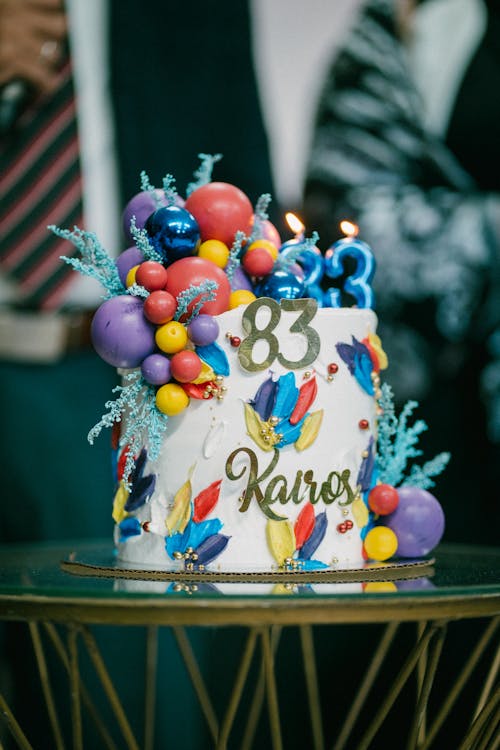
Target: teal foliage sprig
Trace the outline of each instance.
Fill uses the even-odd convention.
[[[155,399],[155,389],[144,380],[139,372],[133,372],[124,376],[125,385],[116,385],[112,392],[118,394],[117,398],[106,402],[105,407],[108,411],[103,415],[101,419],[90,431],[88,435],[88,441],[92,445],[104,427],[112,427],[113,423],[121,422],[123,415],[127,413],[126,429],[120,439],[120,444],[129,446],[124,470],[123,479],[129,490],[128,479],[134,466],[134,456],[138,454],[146,441],[148,445],[148,453],[151,460],[157,459],[160,452],[163,436],[167,426],[168,417],[157,409]]]
[[[150,260],[162,263],[162,256],[156,251],[151,243],[147,233],[145,229],[139,229],[136,225],[136,220],[135,216],[132,216],[130,224],[130,231],[136,245],[143,255],[145,260]]]
[[[175,187],[175,178],[170,174],[166,174],[163,180],[163,190],[165,195],[167,206],[171,206],[175,203],[177,196],[177,191]]]
[[[258,198],[254,211],[254,222],[252,231],[248,242],[252,242],[262,236],[262,225],[264,221],[268,220],[268,208],[271,201],[271,194],[265,193]]]
[[[145,299],[149,296],[150,292],[140,285],[135,283],[126,289],[127,294],[144,299]]]
[[[288,251],[286,255],[280,253],[274,265],[274,270],[290,270],[291,266],[296,263],[300,256],[305,250],[312,249],[315,247],[319,239],[319,234],[314,230],[309,238],[305,238],[297,243],[298,244]]]
[[[182,317],[187,315],[190,304],[198,297],[200,297],[193,307],[189,315],[184,321],[184,325],[188,325],[198,314],[202,306],[207,302],[214,300],[218,286],[217,282],[211,280],[207,280],[197,285],[191,285],[180,293],[177,297],[177,307],[174,318],[178,322]]]
[[[230,283],[236,269],[241,263],[240,258],[243,245],[247,242],[248,239],[244,232],[238,230],[235,235],[235,238],[233,242],[225,269],[224,269]]]
[[[208,155],[210,154],[199,153],[198,157],[201,161],[201,163],[197,170],[193,173],[194,180],[187,185],[186,194],[188,197],[193,191],[202,186],[209,183],[211,181],[213,168],[215,164],[222,159],[222,154]]]
[[[420,435],[428,428],[424,420],[417,420],[412,426],[407,423],[419,403],[410,400],[405,404],[398,418],[395,413],[393,392],[389,384],[383,384],[379,404],[383,412],[379,419],[378,428],[377,463],[379,481],[395,486],[412,486],[426,489],[435,485],[431,477],[439,475],[444,469],[451,455],[447,453],[440,454],[422,466],[412,465],[409,475],[405,477],[409,461],[421,455],[422,451],[416,448]]]
[[[95,234],[81,229],[75,226],[73,230],[65,230],[52,225],[48,227],[55,235],[71,242],[78,250],[81,258],[61,256],[61,259],[70,265],[77,271],[84,275],[94,278],[105,288],[107,293],[106,298],[124,293],[124,288],[119,276],[118,270],[114,261],[100,243]]]
[[[158,193],[156,189],[151,183],[148,175],[143,169],[140,174],[140,181],[141,191],[151,193],[154,200],[157,208],[161,206],[161,197]]]

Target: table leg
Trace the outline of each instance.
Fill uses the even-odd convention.
[[[273,652],[271,647],[270,632],[270,628],[263,628],[261,632],[262,644],[266,677],[269,715],[272,741],[274,750],[282,750],[282,743],[278,701],[275,677]]]
[[[21,750],[33,750],[32,746],[25,735],[10,709],[2,694],[0,692],[0,712],[6,722],[8,728]]]
[[[313,747],[317,750],[324,750],[324,741],[318,684],[312,627],[309,625],[299,627],[300,633],[306,682],[313,737]]]
[[[78,629],[76,625],[68,625],[68,641],[70,689],[73,741],[74,750],[83,750],[82,729],[80,698],[80,680],[77,643]]]

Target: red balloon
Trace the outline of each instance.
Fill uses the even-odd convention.
[[[391,485],[387,484],[379,484],[374,486],[368,495],[368,504],[371,510],[379,515],[387,515],[394,512],[399,503],[399,495],[397,489]]]
[[[194,256],[180,259],[169,266],[166,290],[176,297],[191,285],[198,285],[208,280],[213,280],[219,285],[215,292],[216,296],[214,300],[203,304],[200,313],[211,315],[217,315],[228,310],[231,290],[228,278],[222,269],[210,261],[200,257]],[[189,312],[199,299],[197,296],[189,306]]]
[[[248,252],[243,256],[242,265],[246,272],[251,276],[260,277],[267,276],[273,269],[274,265],[274,261],[268,249],[256,247],[255,249]]]
[[[168,278],[167,271],[161,263],[153,261],[145,261],[138,266],[136,273],[136,282],[150,292],[158,290],[164,289]]]
[[[202,362],[200,358],[195,352],[186,349],[176,353],[171,357],[170,362],[171,374],[179,383],[186,383],[195,380],[200,374],[202,367]]]
[[[144,315],[150,322],[161,325],[170,321],[174,316],[177,306],[177,302],[174,296],[170,293],[164,290],[155,290],[148,296],[144,302]]]
[[[253,209],[249,198],[238,188],[230,184],[219,182],[212,182],[195,189],[186,201],[185,207],[197,220],[200,230],[202,242],[208,239],[217,239],[225,243],[228,247],[232,246],[236,232],[240,230],[246,233],[253,214]]]

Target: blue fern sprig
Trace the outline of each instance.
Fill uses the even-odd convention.
[[[262,236],[262,226],[264,221],[268,220],[268,208],[271,201],[271,194],[265,193],[258,198],[254,211],[254,219],[253,228],[249,240],[249,244]]]
[[[249,240],[243,231],[238,230],[235,235],[235,238],[233,242],[225,269],[224,269],[230,283],[231,283],[235,270],[241,263],[241,253],[243,245]]]
[[[130,224],[130,232],[138,249],[140,250],[145,260],[150,260],[162,263],[163,259],[162,256],[156,251],[151,242],[145,229],[139,229],[136,225],[136,217],[132,216]]]
[[[175,204],[176,199],[178,196],[177,191],[175,185],[175,178],[170,174],[166,174],[163,180],[163,190],[165,195],[167,206],[171,206]]]
[[[213,168],[216,163],[222,159],[222,154],[208,155],[210,154],[199,153],[198,157],[201,161],[201,163],[197,170],[193,173],[194,180],[187,185],[186,194],[188,197],[193,191],[202,186],[209,183],[211,181],[212,177]]]
[[[116,385],[112,392],[118,394],[117,398],[106,402],[105,407],[108,411],[102,416],[100,421],[88,432],[88,441],[92,445],[104,427],[111,427],[114,423],[122,421],[123,414],[127,414],[126,429],[120,439],[120,445],[129,445],[124,470],[123,479],[128,488],[128,480],[134,466],[134,456],[139,453],[145,442],[147,442],[149,455],[152,460],[156,459],[160,452],[163,436],[167,427],[168,417],[157,409],[155,388],[146,383],[139,372],[133,372],[124,376],[125,385]]]
[[[428,428],[424,420],[417,420],[412,426],[408,425],[408,421],[419,403],[413,401],[407,401],[397,418],[395,411],[393,393],[389,384],[383,384],[381,390],[381,395],[379,402],[382,412],[378,422],[377,467],[380,481],[394,486],[412,485],[425,488],[433,485],[431,477],[436,476],[442,472],[450,458],[449,454],[444,453],[440,454],[422,466],[413,466],[408,477],[404,477],[410,460],[422,455],[422,451],[416,448],[420,435]]]
[[[310,238],[305,238],[297,243],[297,245],[288,250],[286,254],[280,253],[274,265],[274,270],[284,270],[289,271],[293,265],[300,259],[300,255],[306,250],[313,249],[316,245],[319,239],[319,234],[314,230]]]
[[[177,297],[177,308],[174,317],[175,321],[179,321],[181,317],[187,315],[190,304],[198,297],[200,297],[194,306],[184,323],[187,326],[198,314],[202,306],[207,302],[214,300],[218,286],[217,282],[211,280],[207,280],[197,285],[191,285],[180,293]]]
[[[107,293],[106,298],[124,293],[124,288],[119,276],[118,270],[114,261],[103,247],[95,234],[81,229],[75,226],[72,230],[61,229],[51,224],[48,228],[56,235],[72,243],[80,254],[80,258],[61,256],[61,260],[71,265],[74,269],[82,274],[97,279],[105,289]]]

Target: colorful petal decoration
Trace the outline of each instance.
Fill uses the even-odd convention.
[[[185,534],[179,532],[165,538],[165,547],[166,551],[170,558],[175,559],[175,553],[184,553],[187,545],[185,543]]]
[[[209,563],[219,556],[228,544],[230,537],[220,534],[215,534],[204,540],[195,550],[198,557],[194,567],[199,567],[199,565],[205,565]]]
[[[259,386],[254,399],[250,401],[251,404],[262,420],[267,421],[272,414],[277,392],[277,383],[271,376]]]
[[[312,377],[300,387],[297,401],[290,417],[290,423],[293,425],[299,423],[313,403],[317,393],[317,385],[316,378]]]
[[[265,442],[262,432],[266,432],[265,424],[250,404],[244,402],[244,410],[246,427],[249,435],[260,448],[265,451],[269,451],[273,450],[273,445],[269,442]]]
[[[312,560],[308,559],[303,561],[303,565],[301,567],[302,570],[319,570],[324,569],[328,567],[328,565],[318,560]]]
[[[277,521],[269,519],[266,525],[266,534],[268,545],[273,556],[281,568],[286,560],[292,557],[296,549],[296,543],[294,531],[291,523],[287,520]]]
[[[169,535],[184,531],[191,517],[191,482],[189,478],[177,492],[174,498],[172,510],[165,520],[165,524],[168,530]]]
[[[371,354],[376,358],[378,364],[378,368],[375,368],[377,371],[386,369],[388,366],[388,358],[385,352],[382,347],[382,343],[380,338],[377,334],[373,333],[369,333],[367,338],[367,342],[365,339],[364,341],[369,349]]]
[[[206,389],[210,382],[201,384],[197,384],[193,382],[180,384],[183,389],[187,395],[191,398],[202,400],[213,398],[213,393],[207,393]]]
[[[225,352],[215,341],[214,343],[204,346],[195,347],[195,350],[199,357],[211,367],[218,375],[226,376],[230,374],[230,370],[229,361]]]
[[[222,528],[222,522],[217,518],[215,519],[211,519],[198,523],[190,522],[186,528],[184,535],[186,539],[185,549],[191,547],[194,549],[198,548],[208,537],[217,535]]]
[[[222,480],[216,480],[198,494],[193,501],[194,510],[193,515],[193,521],[197,523],[201,521],[208,516],[215,506],[219,498]]]
[[[351,507],[353,516],[356,523],[359,528],[363,528],[368,523],[369,517],[369,512],[367,507],[365,503],[362,498],[358,497],[353,501]]]
[[[374,389],[371,377],[373,369],[373,364],[368,347],[353,336],[351,345],[342,342],[337,344],[336,347],[338,353],[342,359],[347,365],[350,373],[354,376],[362,388],[370,395],[374,395]]]
[[[117,466],[117,481],[121,481],[123,478],[125,466],[127,459],[128,454],[130,447],[127,443],[121,451],[118,459]]]
[[[199,376],[193,382],[198,385],[210,382],[215,380],[216,375],[213,369],[206,362],[202,361],[202,368]]]
[[[373,473],[375,465],[374,438],[371,436],[366,450],[367,456],[362,460],[358,475],[356,484],[360,486],[362,492],[368,491],[371,487],[373,483]]]
[[[134,517],[127,517],[120,522],[118,526],[120,533],[120,537],[119,541],[123,542],[131,537],[136,536],[141,534],[141,525],[138,519]]]
[[[272,412],[272,416],[279,418],[288,418],[292,412],[298,399],[299,391],[295,383],[295,377],[293,372],[289,372],[279,377],[277,384],[277,389],[275,401]]]
[[[295,446],[298,451],[302,451],[309,447],[315,440],[319,432],[323,417],[323,409],[322,409],[307,415],[303,423],[300,435],[295,444]]]
[[[114,496],[113,504],[112,519],[118,524],[128,515],[125,510],[125,504],[127,500],[129,494],[127,488],[121,480]]]
[[[294,530],[296,542],[296,548],[300,550],[310,536],[314,528],[315,522],[314,506],[309,502],[307,502],[302,509],[296,519],[294,527]]]
[[[316,517],[314,528],[309,538],[303,545],[299,552],[299,559],[304,560],[310,559],[321,543],[325,535],[328,524],[327,515],[326,517],[326,511],[319,514]]]
[[[154,491],[156,483],[156,477],[153,473],[144,477],[141,477],[133,483],[132,488],[125,505],[125,511],[130,512],[136,510],[149,500]]]
[[[305,420],[300,421],[298,424],[294,425],[290,424],[290,420],[283,420],[276,426],[275,431],[277,435],[282,435],[276,447],[281,448],[287,445],[294,443],[299,439],[303,425]]]

